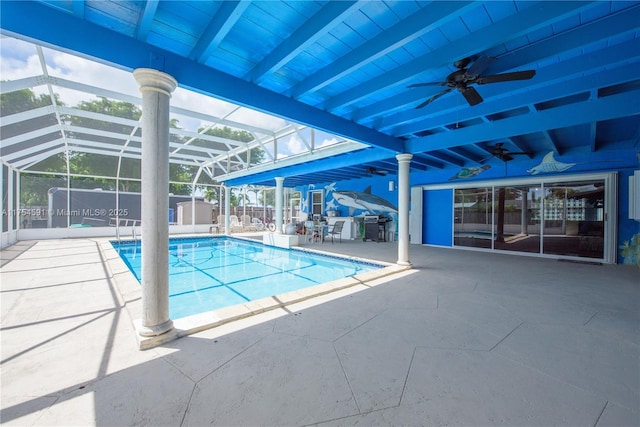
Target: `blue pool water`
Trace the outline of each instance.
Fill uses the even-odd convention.
[[[286,250],[238,239],[222,237],[169,239],[169,269],[170,317],[174,319],[283,293],[378,269],[384,266],[296,250]],[[140,281],[141,273],[141,247],[139,242],[111,242],[136,278]]]

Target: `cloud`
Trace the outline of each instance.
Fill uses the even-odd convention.
[[[316,141],[316,148],[321,148],[327,146],[333,145],[339,142],[335,136],[328,139],[324,139],[319,145]]]
[[[257,111],[246,108],[240,108],[227,117],[231,120],[242,123],[249,123],[253,126],[260,127],[274,132],[283,128],[290,124],[286,120]]]
[[[304,143],[299,139],[297,135],[291,135],[288,141],[286,142],[285,147],[286,151],[283,151],[284,156],[299,154],[308,150]],[[279,151],[279,159],[280,157],[280,149]]]
[[[42,47],[49,75],[60,78],[141,98],[139,87],[131,72],[78,56],[47,48]],[[199,112],[215,117],[223,118],[240,123],[245,123],[251,126],[265,129],[265,133],[257,136],[271,135],[292,123],[287,120],[247,108],[238,106],[216,98],[184,88],[178,87],[172,95],[171,105]],[[9,37],[4,37],[0,46],[0,79],[10,81],[44,74],[38,56],[36,46],[31,43]],[[59,95],[65,106],[75,106],[82,101],[95,100],[97,95],[54,86],[53,91]],[[278,159],[305,152],[307,148],[297,135],[292,135],[286,143],[279,142]],[[212,123],[192,117],[177,116],[181,128],[195,132],[199,129],[210,125]],[[334,144],[340,141],[334,136],[317,130],[316,137],[316,148]],[[48,93],[48,86],[43,85],[32,88],[36,94]]]

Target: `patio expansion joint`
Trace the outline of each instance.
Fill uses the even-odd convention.
[[[509,332],[501,339],[489,349],[489,353],[504,341],[510,336],[526,322],[522,322],[519,324],[513,329]]]
[[[407,384],[412,369],[415,356],[418,346],[414,346],[412,353],[411,358],[404,381],[398,404],[399,407],[402,403],[404,397]]]
[[[319,423],[331,423],[350,418],[356,415],[365,415],[399,407],[402,405],[402,401],[410,375],[415,355],[417,349],[424,346],[414,346],[412,350],[412,355],[407,370],[400,395],[397,404],[390,405],[366,411],[363,412],[360,408],[357,398],[353,390],[337,350],[334,344],[334,349],[347,383],[352,394],[358,413],[356,414],[349,414],[344,416],[330,419],[319,420],[304,426],[316,425]]]
[[[595,311],[592,316],[590,316],[588,320],[583,324],[583,326],[587,326],[590,321],[591,323],[591,319],[592,320],[597,316],[599,312],[597,311]]]
[[[388,310],[385,309],[379,313],[373,316],[361,323],[347,331],[338,337],[332,340],[332,342],[335,348],[335,343],[341,339],[342,338],[360,328],[369,322],[376,318]]]
[[[191,377],[187,374],[178,366],[170,361],[167,357],[167,355],[161,355],[160,358],[180,372],[184,376],[194,383],[181,419],[180,426],[184,425],[187,416],[192,406],[192,400],[196,391],[199,387],[202,381],[203,381],[241,355],[253,347],[264,340],[264,337],[257,340],[243,349],[227,360],[220,364],[220,365],[213,369],[201,378],[197,380]]]
[[[335,346],[335,343],[332,343],[332,347],[333,349],[341,369],[343,375],[346,382],[355,404],[358,414],[362,414],[362,412],[358,400],[348,376],[339,354]]]
[[[592,425],[595,427],[609,403],[609,401],[601,394],[597,392],[573,383],[573,382],[558,378],[557,376],[535,367],[524,362],[508,356],[504,354],[500,354],[496,352],[489,352],[494,357],[505,360],[518,365],[537,374],[547,378],[554,382],[559,383],[591,395],[597,398],[602,398],[602,402],[606,402],[602,410]],[[635,409],[630,408],[626,405],[616,402],[617,405],[635,411]]]
[[[593,426],[593,427],[597,427],[597,426],[609,403],[609,401],[606,401],[604,405],[595,422]]]

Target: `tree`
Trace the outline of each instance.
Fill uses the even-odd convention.
[[[70,154],[70,163],[75,173],[87,175],[114,176],[118,173],[118,157],[89,153],[75,152]],[[127,102],[111,100],[100,96],[97,100],[81,101],[76,108],[83,110],[138,121],[143,113],[137,106]],[[69,120],[72,125],[82,128],[102,130],[125,135],[132,134],[134,126],[72,115]],[[195,168],[190,166],[171,163],[169,170],[169,181],[190,183],[195,175]],[[120,163],[120,177],[140,179],[140,160],[123,157]],[[119,140],[101,136],[93,136],[79,129],[67,134],[70,139],[81,139],[118,144]],[[180,184],[170,183],[168,192],[178,195],[190,195],[192,188],[190,184]],[[139,181],[125,180],[119,180],[119,188],[123,191],[140,191]],[[98,182],[104,184],[109,189],[114,190],[112,180],[85,178],[84,181]],[[179,122],[173,118],[168,125],[173,128],[179,128]]]
[[[218,196],[218,192],[216,188],[214,187],[209,186],[205,188],[203,192],[203,196],[205,200],[210,201],[217,200]]]
[[[29,89],[22,89],[10,93],[0,94],[0,117],[4,117],[9,115],[31,110],[52,104],[50,96],[43,94],[36,96],[34,92]],[[55,94],[56,101],[60,106],[59,95]],[[3,127],[3,133],[5,131]]]
[[[204,131],[204,128],[201,128],[197,131],[202,134],[203,130],[205,135],[214,136],[231,140],[243,142],[250,142],[254,140],[254,138],[252,134],[244,130],[234,130],[226,126],[221,127],[216,127]],[[251,164],[257,164],[261,163],[265,155],[264,149],[256,148],[251,149],[248,163]],[[194,145],[207,146],[211,146],[212,142],[203,140],[201,143],[194,143]],[[247,161],[247,151],[238,155],[242,160]],[[220,143],[220,149],[227,149],[224,144]]]
[[[260,196],[259,197],[259,202],[263,205],[269,205],[274,206],[275,204],[275,189],[263,189]]]
[[[42,174],[20,174],[20,201],[23,206],[46,206],[48,201],[47,196],[47,190],[52,187],[61,186],[66,186],[66,179],[54,175]],[[36,95],[31,89],[24,89],[0,95],[0,116],[4,117],[46,106],[52,105],[51,97],[45,94]],[[34,119],[23,120],[13,124],[2,126],[2,138],[8,138],[57,124],[57,117],[53,114],[48,114]],[[59,155],[46,158],[32,167],[37,170],[55,172],[66,171],[66,163],[63,156]],[[58,94],[53,94],[57,104],[64,105],[59,99]]]

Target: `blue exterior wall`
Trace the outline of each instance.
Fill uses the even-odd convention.
[[[453,191],[450,189],[425,191],[423,198],[423,236],[422,240],[424,244],[447,246],[452,246],[453,238],[453,226],[452,222],[453,214]]]

